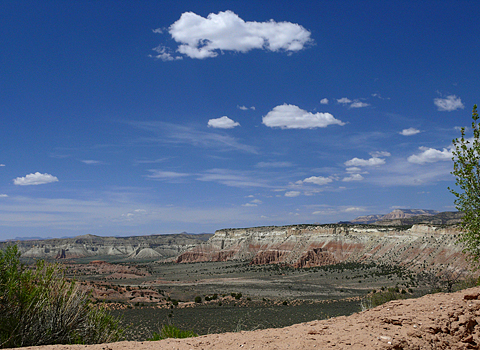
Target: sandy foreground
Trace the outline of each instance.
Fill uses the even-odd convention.
[[[93,345],[57,345],[21,348],[32,350],[125,350],[173,349],[177,350],[204,349],[344,349],[480,349],[480,286],[450,294],[439,293],[416,299],[393,301],[372,309],[345,317],[339,317],[326,320],[303,323],[283,328],[208,335],[185,339],[169,339],[153,342],[138,342],[126,341],[114,343]]]

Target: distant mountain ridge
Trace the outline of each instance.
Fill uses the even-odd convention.
[[[425,224],[444,225],[451,225],[459,223],[464,214],[460,212],[440,212],[435,210],[415,209],[396,209],[387,214],[377,214],[357,217],[357,218],[351,221],[342,223],[359,224],[369,224],[387,226],[392,226],[411,225],[423,223]]]
[[[80,258],[130,260],[156,260],[174,257],[186,250],[196,246],[208,240],[213,234],[182,234],[155,235],[143,236],[117,237],[105,237],[88,234],[70,238],[57,238],[41,240],[28,240],[0,242],[0,249],[12,244],[16,244],[23,258],[46,259],[73,259]]]

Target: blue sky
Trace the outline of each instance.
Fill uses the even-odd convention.
[[[454,210],[453,197],[446,188],[453,185],[451,153],[451,140],[459,135],[458,127],[470,125],[472,105],[479,103],[478,82],[480,71],[479,30],[475,15],[480,9],[478,1],[293,1],[66,1],[4,1],[0,3],[0,120],[0,239],[27,236],[59,237],[91,233],[99,235],[132,235],[182,232],[212,232],[220,228],[303,223],[328,223],[404,208]]]

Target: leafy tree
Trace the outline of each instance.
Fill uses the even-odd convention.
[[[477,112],[477,105],[474,105],[472,115],[472,122],[471,126],[473,133],[473,138],[466,138],[465,128],[461,128],[461,137],[453,140],[453,155],[454,169],[452,173],[456,178],[456,186],[460,189],[459,192],[453,189],[449,188],[450,192],[456,197],[455,202],[456,208],[465,214],[460,225],[462,232],[458,241],[464,244],[464,252],[472,262],[477,266],[480,262],[480,133],[479,116]]]

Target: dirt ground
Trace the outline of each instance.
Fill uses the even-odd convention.
[[[110,350],[133,349],[137,350],[164,349],[172,350],[207,349],[316,349],[480,349],[480,286],[450,294],[439,293],[425,296],[421,298],[393,301],[372,309],[346,317],[344,316],[321,321],[314,321],[276,329],[266,329],[248,332],[213,334],[187,339],[170,339],[154,342],[122,342],[87,346],[83,345],[59,345],[22,348],[32,350]]]

